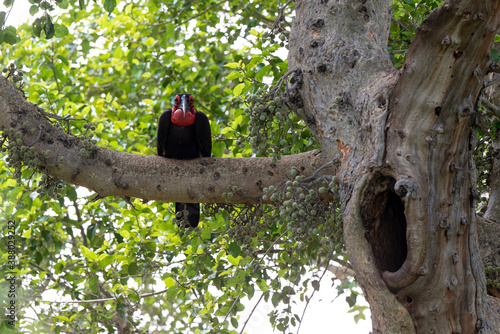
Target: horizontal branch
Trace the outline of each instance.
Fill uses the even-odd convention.
[[[5,79],[0,78],[0,130],[15,129],[22,134],[21,139],[24,145],[34,148],[37,153],[42,154],[47,153],[48,158],[42,159],[39,168],[49,175],[69,183],[93,190],[101,197],[112,196],[121,196],[170,202],[237,203],[258,203],[262,198],[264,188],[272,186],[276,187],[292,177],[290,173],[292,168],[296,167],[298,175],[308,176],[334,175],[333,167],[325,168],[315,174],[316,170],[328,162],[327,156],[318,150],[284,157],[275,163],[269,158],[202,158],[190,160],[176,160],[155,156],[148,156],[115,151],[99,147],[88,158],[80,153],[84,146],[82,140],[55,127],[41,114],[36,106],[26,101],[20,92]],[[228,191],[228,186],[236,186],[238,190],[229,201],[221,196]]]

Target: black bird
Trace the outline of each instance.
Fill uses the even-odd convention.
[[[177,159],[192,159],[202,157],[210,157],[212,144],[210,125],[207,116],[203,113],[196,110],[193,104],[193,97],[189,94],[178,94],[175,98],[175,102],[172,109],[168,109],[161,114],[158,125],[157,134],[157,155],[168,158]],[[176,203],[176,216],[179,221],[184,222],[189,222],[189,225],[194,228],[198,225],[200,213],[200,205],[197,203]]]

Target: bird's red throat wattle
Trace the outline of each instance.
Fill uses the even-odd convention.
[[[196,110],[195,108],[191,108],[191,110],[186,112],[186,116],[184,119],[184,114],[182,109],[174,107],[172,108],[171,119],[172,123],[179,126],[189,126],[194,124],[196,115]]]

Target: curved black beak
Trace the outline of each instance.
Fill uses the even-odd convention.
[[[184,116],[184,119],[186,119],[186,113],[189,111],[191,111],[188,100],[188,95],[182,95],[181,102],[181,104]]]

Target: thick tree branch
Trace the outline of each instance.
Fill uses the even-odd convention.
[[[12,128],[22,132],[22,140],[24,144],[35,148],[36,152],[49,152],[48,157],[39,167],[48,174],[69,183],[85,187],[95,191],[100,197],[111,196],[137,197],[147,200],[217,203],[259,203],[263,194],[263,189],[272,185],[276,187],[286,180],[292,178],[290,174],[292,167],[296,167],[299,174],[309,178],[318,168],[328,162],[325,154],[318,150],[296,155],[285,156],[274,165],[271,158],[248,158],[244,159],[224,158],[203,158],[187,161],[167,159],[161,157],[140,155],[114,151],[100,147],[88,158],[83,157],[80,151],[84,146],[79,138],[65,133],[52,125],[37,111],[37,107],[26,101],[20,92],[5,79],[0,78],[0,130]],[[222,197],[228,186],[236,186],[241,190],[228,201]],[[318,176],[335,174],[332,166],[321,171]],[[30,134],[31,129],[35,129],[34,134]]]
[[[392,221],[405,227],[406,245],[404,258],[394,267],[382,267],[384,280],[397,295],[399,300],[411,310],[417,332],[476,332],[495,333],[494,319],[487,308],[484,273],[476,239],[476,221],[474,203],[475,173],[470,141],[475,113],[474,105],[489,67],[490,49],[498,24],[500,1],[446,1],[443,5],[430,13],[420,26],[410,48],[399,80],[391,96],[387,133],[387,152],[382,173],[395,182],[394,187],[401,214]],[[396,259],[390,255],[403,247],[395,247],[388,252],[372,241],[379,263]]]

